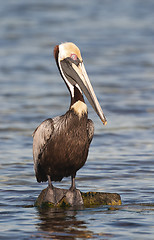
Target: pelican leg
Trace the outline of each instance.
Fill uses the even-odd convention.
[[[45,200],[54,203],[52,204],[56,204],[57,201],[56,196],[56,189],[52,184],[51,179],[49,175],[47,175],[48,181],[48,185],[45,197]]]
[[[75,174],[71,176],[71,186],[69,190],[71,191],[75,191],[76,190],[75,179]]]
[[[48,187],[52,189],[54,189],[54,186],[52,184],[51,179],[49,175],[47,175],[48,181]]]

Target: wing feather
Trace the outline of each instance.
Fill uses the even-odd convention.
[[[45,148],[48,143],[48,142],[52,136],[54,128],[53,124],[53,120],[52,119],[48,119],[44,121],[37,127],[32,136],[33,136],[33,153],[34,167],[36,175],[38,182],[41,176],[38,175],[42,173],[37,172],[39,171],[38,167],[40,164],[40,162],[41,156]]]
[[[94,133],[94,124],[92,120],[90,119],[88,119],[87,126],[88,137],[89,145],[91,143]]]

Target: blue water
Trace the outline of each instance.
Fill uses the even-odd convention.
[[[68,0],[48,0],[26,1],[8,0],[1,2],[0,13],[0,160],[0,239],[127,239],[154,239],[154,13],[154,0],[131,0],[127,1],[117,0],[83,0],[74,1]],[[72,41],[80,48],[86,69],[95,91],[108,121],[107,126],[103,126],[100,120],[88,103],[89,115],[95,125],[95,134],[85,166],[78,172],[76,180],[77,187],[83,192],[90,191],[116,192],[120,194],[122,199],[122,205],[115,208],[104,206],[83,210],[63,209],[40,210],[32,206],[40,191],[46,187],[46,183],[38,184],[34,176],[32,153],[32,132],[44,119],[62,114],[66,112],[70,103],[69,94],[58,72],[53,55],[54,46],[66,41]],[[60,183],[56,183],[55,187],[70,188],[70,178],[66,178]]]

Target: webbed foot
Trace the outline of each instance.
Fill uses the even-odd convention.
[[[63,198],[66,191],[66,190],[61,189],[59,188],[55,188],[52,184],[50,176],[48,174],[48,186],[46,190],[46,195],[45,193],[44,200],[46,202],[50,202],[54,204],[55,205],[60,202],[61,199]]]
[[[57,188],[54,187],[51,182],[50,176],[48,176],[48,187],[47,187],[45,195],[43,201],[46,202],[50,202],[56,206],[62,199],[66,197],[67,202],[72,206],[79,206],[83,205],[83,201],[81,193],[77,188],[76,190],[75,183],[75,176],[72,176],[72,184],[69,190]]]
[[[71,176],[72,183],[70,189],[68,190],[66,194],[66,198],[68,202],[71,206],[79,206],[83,205],[83,200],[81,194],[81,193],[77,188],[76,190],[75,181],[75,174]]]
[[[66,190],[58,188],[48,186],[44,199],[45,202],[50,202],[54,204],[55,205],[57,205],[64,196],[66,191]]]
[[[71,190],[73,189],[69,189],[66,194],[66,198],[68,202],[71,206],[79,206],[83,205],[83,201],[81,193],[78,189],[74,188],[76,189]]]

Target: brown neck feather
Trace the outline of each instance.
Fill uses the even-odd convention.
[[[76,102],[80,100],[80,101],[84,102],[84,99],[82,94],[76,86],[74,86],[74,97],[71,97],[71,106]]]

